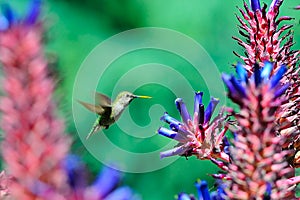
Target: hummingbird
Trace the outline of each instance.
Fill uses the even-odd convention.
[[[99,115],[96,120],[91,130],[87,136],[86,139],[87,139],[102,128],[108,129],[111,125],[117,121],[126,107],[131,103],[133,99],[138,98],[143,98],[147,99],[153,97],[147,96],[143,96],[135,95],[127,91],[124,91],[119,93],[114,101],[112,102],[110,98],[107,96],[101,93],[95,92],[95,100],[97,104],[98,105],[95,105],[80,101],[77,101],[81,104],[86,108],[91,111],[98,114]]]

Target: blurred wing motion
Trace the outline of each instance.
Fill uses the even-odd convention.
[[[98,105],[94,105],[84,102],[78,100],[79,103],[89,110],[100,115],[102,115],[105,111],[105,110],[102,106]]]
[[[95,92],[95,101],[97,105],[95,105],[84,102],[78,100],[79,103],[89,110],[103,117],[98,117],[95,122],[90,132],[89,133],[86,138],[87,139],[92,135],[101,129],[102,126],[107,127],[107,125],[105,125],[101,124],[101,118],[109,119],[111,114],[112,108],[111,103],[111,99],[105,95],[97,92]]]
[[[112,103],[110,98],[107,96],[103,94],[96,92],[95,93],[95,102],[99,105],[103,107],[111,107]]]
[[[112,104],[111,99],[107,96],[103,94],[96,92],[95,93],[95,101],[97,105],[97,107],[101,107],[104,111],[99,115],[106,117],[106,118],[110,117],[112,109]]]

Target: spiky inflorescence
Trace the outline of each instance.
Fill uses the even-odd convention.
[[[274,72],[282,65],[291,66],[295,66],[298,60],[298,56],[299,52],[291,50],[291,46],[293,45],[293,37],[291,29],[293,25],[284,25],[280,26],[281,22],[293,19],[293,18],[287,16],[279,17],[278,19],[279,9],[283,1],[284,0],[274,0],[268,10],[266,3],[261,9],[259,0],[250,0],[252,11],[244,1],[244,6],[245,10],[239,9],[243,18],[237,16],[237,18],[240,23],[240,29],[239,33],[246,38],[246,42],[236,37],[233,37],[241,46],[245,48],[245,57],[235,53],[238,56],[244,60],[247,71],[252,73],[254,64],[258,62],[262,67],[264,61],[270,61],[274,62]],[[285,35],[281,36],[284,31],[288,31]]]
[[[10,188],[11,194],[14,198],[23,200],[42,199],[64,199],[62,195],[65,187],[67,178],[62,167],[62,162],[68,152],[70,141],[64,133],[64,122],[56,117],[56,106],[53,100],[54,83],[47,70],[47,62],[44,56],[42,46],[42,27],[38,20],[38,16],[40,8],[40,1],[33,0],[29,11],[25,19],[17,19],[16,16],[8,5],[3,6],[4,16],[2,16],[0,36],[0,59],[4,75],[2,88],[6,96],[2,96],[0,106],[2,113],[1,127],[4,134],[4,140],[2,144],[2,154],[6,164],[7,171],[12,177]]]
[[[294,192],[295,184],[300,183],[300,177],[295,177],[294,169],[290,167],[286,159],[287,155],[290,154],[290,150],[283,151],[282,146],[284,138],[276,136],[276,132],[275,113],[285,99],[283,95],[289,84],[281,85],[280,80],[287,69],[282,65],[272,77],[271,72],[273,67],[272,63],[266,62],[261,70],[258,65],[254,65],[254,74],[248,79],[247,72],[241,64],[237,64],[236,68],[239,80],[232,76],[224,74],[222,78],[229,90],[228,96],[241,107],[239,114],[235,114],[240,129],[235,132],[235,138],[233,142],[234,148],[231,148],[230,153],[231,162],[228,166],[227,183],[225,190],[230,199],[262,199],[266,198],[277,199],[289,199],[294,198]]]
[[[174,149],[161,153],[161,158],[176,155],[186,156],[196,155],[200,159],[204,159],[219,158],[223,160],[228,161],[228,155],[224,151],[223,139],[226,132],[228,128],[224,126],[226,117],[224,114],[223,108],[216,117],[212,121],[211,118],[216,107],[219,101],[213,97],[205,110],[202,100],[203,92],[196,92],[194,102],[194,112],[193,119],[191,118],[183,101],[181,98],[177,98],[175,101],[177,108],[179,111],[183,122],[179,122],[179,121],[171,117],[166,113],[161,117],[161,120],[169,124],[170,129],[162,127],[159,128],[158,133],[162,135],[170,138],[175,140],[179,142]]]
[[[250,0],[251,8],[250,10],[245,2],[244,5],[245,11],[240,9],[243,18],[237,16],[240,23],[240,34],[246,38],[245,42],[235,36],[234,38],[241,46],[245,48],[245,57],[237,55],[245,61],[244,67],[248,72],[248,77],[250,77],[254,70],[253,66],[257,61],[262,68],[264,61],[272,61],[274,66],[271,74],[275,74],[281,65],[286,65],[288,69],[281,81],[282,84],[291,83],[285,94],[287,101],[283,102],[275,115],[276,116],[275,120],[278,124],[277,129],[278,133],[285,137],[287,141],[283,144],[283,148],[296,150],[294,155],[291,155],[288,159],[293,167],[300,167],[300,120],[300,94],[299,87],[300,81],[298,61],[299,61],[299,51],[291,50],[291,48],[294,43],[291,28],[294,26],[285,24],[280,26],[280,23],[292,19],[291,17],[285,16],[278,18],[279,13],[279,9],[283,2],[283,0],[273,0],[268,10],[266,4],[261,9],[259,0]],[[288,31],[285,35],[281,36],[287,29]]]

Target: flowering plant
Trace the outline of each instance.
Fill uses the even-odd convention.
[[[210,192],[206,181],[200,179],[195,183],[199,200],[224,199],[296,199],[296,190],[300,180],[300,176],[296,176],[295,169],[300,167],[300,144],[299,105],[300,99],[299,82],[299,51],[291,50],[294,43],[292,25],[282,24],[293,19],[287,16],[279,17],[279,9],[284,0],[273,0],[269,7],[265,3],[262,7],[259,0],[250,0],[250,6],[244,1],[244,9],[239,9],[240,13],[237,17],[239,24],[239,32],[245,39],[233,37],[244,49],[245,57],[235,52],[241,62],[235,65],[236,75],[223,74],[221,78],[228,90],[228,96],[240,109],[226,107],[216,110],[219,99],[212,97],[207,106],[202,102],[203,92],[195,92],[193,114],[189,113],[183,99],[177,98],[175,103],[182,120],[174,119],[166,111],[160,119],[169,126],[159,128],[157,133],[179,142],[175,147],[160,154],[161,158],[167,159],[171,156],[195,157],[201,160],[209,160],[221,169],[221,173],[211,175],[217,180],[217,191]],[[57,116],[57,105],[53,97],[55,86],[53,78],[49,73],[48,62],[43,49],[43,21],[39,19],[41,0],[32,0],[27,16],[20,18],[6,3],[2,7],[2,15],[0,19],[0,60],[4,77],[2,84],[3,95],[0,100],[1,126],[4,136],[1,147],[1,152],[6,166],[0,175],[0,199],[35,199],[114,200],[139,199],[129,187],[124,186],[118,187],[121,177],[119,172],[110,168],[105,168],[90,185],[88,182],[86,166],[78,157],[70,153],[71,138],[64,133],[64,121]],[[180,200],[197,200],[195,195],[180,193],[176,197]]]
[[[213,97],[205,111],[201,101],[202,93],[196,93],[195,100],[194,119],[190,117],[182,100],[178,98],[175,102],[182,118],[182,122],[177,121],[165,113],[161,119],[170,125],[170,130],[163,128],[159,128],[158,133],[178,141],[179,143],[173,150],[161,153],[162,157],[177,155],[186,156],[196,155],[200,159],[209,159],[225,173],[211,175],[220,180],[218,193],[210,196],[204,187],[197,187],[199,191],[199,199],[295,199],[296,185],[300,183],[300,176],[295,176],[295,168],[299,167],[300,150],[299,101],[299,51],[291,50],[293,44],[292,25],[278,25],[293,18],[285,16],[278,18],[279,9],[284,0],[273,0],[268,10],[265,3],[262,8],[259,0],[250,0],[250,7],[244,1],[244,9],[239,9],[241,17],[237,15],[241,35],[245,38],[245,41],[237,37],[233,37],[245,50],[245,57],[234,52],[245,64],[239,63],[235,65],[237,76],[224,74],[222,78],[228,90],[228,97],[239,106],[240,110],[236,111],[232,108],[223,108],[213,121],[209,122],[217,102]],[[177,199],[195,199],[195,197],[184,194],[180,194]],[[234,139],[228,141],[226,134],[228,128],[233,133]],[[228,120],[228,116],[232,117],[235,121]],[[224,116],[224,109],[228,114]],[[281,36],[286,31],[285,35]]]

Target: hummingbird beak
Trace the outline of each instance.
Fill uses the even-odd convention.
[[[149,99],[153,97],[147,96],[145,96],[133,95],[134,98],[140,98]]]

